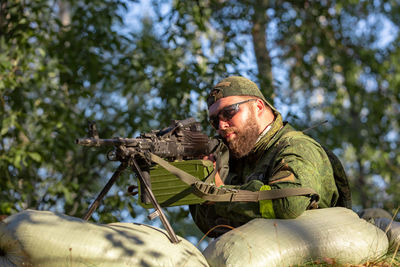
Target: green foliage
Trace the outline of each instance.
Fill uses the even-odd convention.
[[[206,94],[205,90],[216,78],[224,75],[226,68],[221,56],[209,60],[202,51],[200,41],[194,37],[198,35],[199,29],[206,30],[196,22],[185,22],[185,26],[193,25],[185,31],[172,34],[167,27],[161,35],[151,19],[145,17],[142,22],[143,30],[126,34],[116,30],[123,20],[122,15],[126,10],[126,1],[18,1],[2,3],[0,17],[0,66],[1,70],[0,89],[1,116],[0,171],[1,175],[0,214],[10,214],[26,208],[57,210],[80,218],[116,167],[105,160],[105,151],[84,149],[74,144],[75,138],[86,136],[86,120],[96,120],[102,137],[123,136],[134,137],[137,133],[169,125],[171,119],[182,119],[191,115],[205,119],[205,106],[196,100]],[[106,222],[135,217],[138,210],[134,208],[136,200],[126,196],[124,192],[129,183],[136,183],[132,174],[127,173],[117,183],[94,215],[94,220]],[[190,40],[184,45],[180,44],[185,37]]]
[[[122,136],[133,137],[139,132],[167,126],[171,120],[193,116],[200,120],[208,133],[213,133],[206,120],[207,114],[204,98],[209,87],[223,77],[233,74],[242,74],[258,82],[266,96],[270,97],[290,122],[302,130],[328,118],[328,123],[310,131],[311,135],[334,150],[340,157],[352,182],[357,207],[380,206],[392,211],[399,206],[400,157],[399,153],[400,49],[400,7],[396,1],[266,1],[260,0],[210,1],[151,1],[152,16],[143,16],[137,28],[120,31],[129,2],[114,0],[55,0],[29,1],[13,0],[0,3],[0,214],[10,214],[26,208],[55,210],[79,217],[86,211],[88,205],[106,182],[116,166],[106,161],[103,151],[81,148],[74,144],[75,138],[86,136],[86,120],[96,120],[102,137]],[[104,222],[131,219],[144,211],[135,207],[135,198],[128,197],[124,192],[128,184],[136,182],[131,173],[125,172],[94,215],[94,220]],[[191,230],[186,209],[172,209],[168,212],[180,234],[187,236],[200,236]],[[268,56],[255,49],[263,46],[263,39]],[[255,34],[257,23],[267,29]],[[389,28],[392,34],[382,34]]]
[[[105,165],[105,158],[98,158],[96,154],[77,147],[74,143],[75,138],[85,135],[86,120],[95,118],[94,109],[88,110],[90,105],[107,107],[110,103],[99,103],[97,91],[106,91],[116,83],[123,81],[123,76],[116,60],[111,56],[115,53],[123,53],[126,41],[111,27],[122,20],[116,12],[125,7],[124,3],[117,1],[108,3],[101,1],[90,1],[86,3],[41,1],[12,1],[2,3],[0,17],[0,69],[0,116],[1,120],[0,167],[1,176],[0,214],[8,214],[27,208],[56,210],[75,216],[81,216],[103,180],[98,178],[107,175],[107,169],[93,167]],[[102,121],[100,128],[103,134],[111,135],[108,118]],[[62,4],[70,6],[66,14],[58,14]],[[67,24],[58,19],[62,15],[67,16]]]
[[[379,206],[393,211],[400,204],[396,192],[399,179],[399,128],[399,50],[399,6],[397,2],[379,1],[323,1],[311,3],[307,1],[239,1],[174,1],[170,11],[161,17],[159,27],[168,26],[163,35],[176,42],[168,48],[182,48],[194,58],[203,54],[211,63],[215,57],[227,75],[240,73],[257,80],[262,90],[285,114],[287,119],[302,130],[327,119],[328,124],[312,129],[309,133],[333,150],[340,156],[351,179],[356,208]],[[263,40],[254,34],[260,21],[266,24],[265,37],[268,57],[256,52]],[[253,66],[247,66],[248,48],[246,42],[251,43],[254,49]],[[153,1],[155,10],[161,10],[165,2]],[[222,68],[208,63],[207,68],[214,71]],[[196,43],[201,46],[201,53],[187,47],[194,48]],[[267,79],[272,79],[272,86]],[[260,64],[266,65],[260,69]]]
[[[275,43],[279,43],[283,51],[280,61],[287,64],[290,79],[289,91],[294,91],[298,98],[289,97],[286,91],[279,95],[287,104],[293,107],[290,112],[297,115],[300,120],[296,121],[300,128],[307,128],[309,123],[313,124],[325,119],[329,119],[329,124],[315,131],[315,137],[339,153],[346,166],[354,188],[355,204],[364,207],[379,205],[393,211],[400,203],[394,195],[389,196],[378,192],[385,188],[387,193],[391,192],[392,183],[398,183],[399,171],[388,167],[398,165],[399,126],[399,111],[398,107],[399,85],[396,77],[399,65],[392,59],[400,52],[399,35],[389,36],[382,35],[383,25],[397,31],[399,30],[394,13],[397,7],[384,2],[370,2],[354,1],[350,3],[338,1],[330,2],[323,1],[311,5],[306,2],[287,3],[279,8],[274,16],[279,26],[279,34]]]

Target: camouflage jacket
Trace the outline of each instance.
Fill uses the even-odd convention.
[[[258,141],[250,154],[240,159],[234,159],[227,156],[228,151],[222,151],[218,158],[225,159],[225,162],[219,162],[221,177],[227,187],[233,187],[253,191],[257,191],[266,184],[272,189],[277,189],[291,187],[308,187],[313,189],[319,194],[320,199],[318,204],[320,208],[335,206],[339,195],[336,185],[330,160],[321,145],[309,136],[294,130],[288,123],[283,123],[279,113],[270,130]],[[207,232],[211,228],[217,225],[229,225],[235,227],[239,226],[255,218],[261,218],[259,202],[220,202],[211,205],[207,204],[190,206],[190,210],[196,223],[203,232]],[[273,212],[270,218],[281,218],[286,219],[295,218],[303,213],[310,203],[310,198],[303,196],[294,196],[272,201]],[[222,229],[212,232],[209,236],[217,236],[226,231]]]

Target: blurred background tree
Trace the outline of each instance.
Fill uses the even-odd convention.
[[[207,123],[205,99],[207,89],[220,79],[229,75],[243,75],[257,82],[264,93],[283,114],[285,119],[301,130],[325,121],[329,121],[307,132],[334,151],[344,164],[353,188],[354,208],[379,207],[394,211],[399,205],[400,156],[399,152],[400,84],[400,6],[398,1],[317,1],[236,0],[176,1],[58,0],[28,1],[1,1],[0,12],[0,214],[11,214],[26,208],[53,210],[80,217],[105,183],[116,166],[105,159],[105,151],[86,149],[74,145],[75,138],[86,136],[87,120],[96,120],[101,137],[123,136],[134,137],[139,133],[168,125],[171,119],[180,119],[193,116],[202,122],[206,133],[214,133]],[[136,200],[124,193],[128,185],[137,182],[128,171],[107,196],[92,219],[104,223],[114,221],[140,220],[149,223],[144,217],[145,211],[136,207]],[[173,225],[179,234],[186,237],[199,235],[192,224],[186,207],[166,209]],[[128,20],[130,14],[139,14],[138,18]]]

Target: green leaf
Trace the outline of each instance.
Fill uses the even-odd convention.
[[[33,160],[37,162],[41,162],[42,160],[42,158],[40,154],[36,152],[28,152],[28,156],[33,159]]]

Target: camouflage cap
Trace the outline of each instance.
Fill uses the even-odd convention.
[[[246,78],[239,76],[232,76],[224,79],[212,88],[208,96],[207,100],[208,108],[214,103],[220,99],[225,97],[232,96],[253,96],[257,97],[261,99],[265,102],[268,103],[264,96],[261,92],[256,84],[250,80]]]

